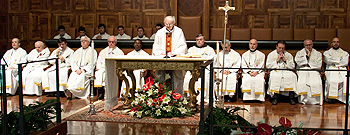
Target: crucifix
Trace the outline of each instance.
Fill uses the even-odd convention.
[[[221,81],[221,95],[219,97],[218,107],[223,108],[224,108],[224,94],[226,91],[227,86],[226,85],[225,88],[225,92],[224,90],[224,86],[222,82],[223,82],[224,76],[224,68],[225,54],[223,54],[223,59],[222,57],[223,62],[222,67],[222,71],[221,69],[222,74],[221,79],[217,79],[217,83],[216,81],[217,87],[217,94],[219,90],[219,85]],[[224,47],[226,44],[226,29],[228,20],[228,16],[227,12],[231,10],[235,10],[235,7],[231,7],[230,8],[229,3],[227,0],[226,3],[224,7],[219,7],[219,10],[223,10],[225,11],[225,15],[224,24],[225,24],[224,31],[223,50],[224,51],[225,51]],[[218,55],[219,57],[219,52],[217,52],[217,57]],[[216,58],[220,59],[218,57]],[[227,82],[227,80],[225,81]],[[227,83],[225,84],[227,85]],[[218,93],[217,95],[219,95]]]

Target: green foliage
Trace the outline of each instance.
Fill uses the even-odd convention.
[[[232,109],[228,108],[224,109],[224,108],[215,107],[212,112],[213,114],[213,120],[210,119],[210,115],[208,115],[208,117],[205,122],[205,134],[210,134],[210,121],[214,122],[211,124],[216,125],[227,125],[246,126],[252,126],[250,123],[240,116],[239,116],[237,112],[241,110],[244,111],[248,111],[244,108],[236,107]],[[229,135],[232,131],[233,130],[237,130],[237,128],[229,127],[213,127],[213,133],[219,135]],[[244,132],[251,132],[251,129],[247,128],[248,129],[243,128],[239,129]]]
[[[27,134],[32,131],[42,130],[42,131],[47,129],[47,125],[54,123],[50,120],[56,117],[55,113],[56,113],[55,107],[54,105],[52,106],[46,107],[33,112],[25,115],[24,118],[24,122],[25,134]],[[15,135],[19,134],[19,129],[20,131],[19,124],[19,117],[20,113],[19,112],[11,111],[7,116],[6,118],[8,122],[7,127],[11,135]],[[35,104],[30,104],[27,106],[23,106],[24,113],[25,113],[50,103],[56,102],[56,99],[50,99],[45,102],[45,103],[37,101]],[[1,118],[0,125],[2,127],[3,123],[2,122],[3,117],[1,114]],[[0,127],[0,131],[2,134],[2,128],[1,129]]]

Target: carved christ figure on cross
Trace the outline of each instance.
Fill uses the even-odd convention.
[[[219,7],[219,10],[224,10],[225,12],[225,24],[227,24],[227,20],[228,16],[227,18],[227,12],[231,10],[235,10],[235,7],[231,7],[230,8],[229,3],[227,0],[226,3],[224,7]],[[226,25],[225,28],[226,30]]]
[[[226,42],[226,27],[228,19],[228,17],[227,12],[231,10],[235,10],[235,7],[231,7],[230,8],[229,3],[227,0],[226,3],[224,7],[219,7],[219,10],[223,10],[225,11],[225,15],[224,24],[225,24],[224,31],[224,36],[223,36],[224,38],[223,43],[224,41],[223,45],[224,47],[227,43]],[[219,98],[219,107],[223,108],[224,106],[224,100],[223,91],[225,91],[226,91],[226,89],[224,90],[224,86],[223,85],[222,80],[220,80],[221,82],[221,96]],[[221,56],[223,57],[222,60],[223,60],[222,67],[222,71],[224,71],[224,65],[225,55]],[[223,73],[221,77],[222,79],[224,78],[224,74]],[[219,54],[218,52],[218,57],[216,58],[219,58]],[[226,85],[225,88],[227,87]],[[226,84],[227,86],[227,83]]]

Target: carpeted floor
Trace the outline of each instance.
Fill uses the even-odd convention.
[[[97,112],[96,115],[89,115],[88,113],[89,109],[89,105],[81,109],[75,113],[65,118],[64,119],[64,120],[71,121],[84,121],[105,122],[111,122],[132,123],[141,123],[145,124],[149,123],[156,124],[167,124],[186,125],[190,125],[197,126],[199,123],[200,118],[199,117],[199,112],[192,116],[194,117],[174,118],[167,118],[157,119],[149,117],[145,117],[141,119],[137,118],[131,117],[127,114],[123,113],[123,110],[113,109],[111,110],[113,111],[105,111],[103,107],[104,107],[104,101],[99,101],[95,103],[95,108]],[[121,100],[118,104],[120,105],[122,104]],[[118,106],[114,107],[118,109]]]

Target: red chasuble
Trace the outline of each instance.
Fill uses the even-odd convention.
[[[167,33],[166,36],[166,52],[171,52],[171,43],[172,37],[172,33]]]

